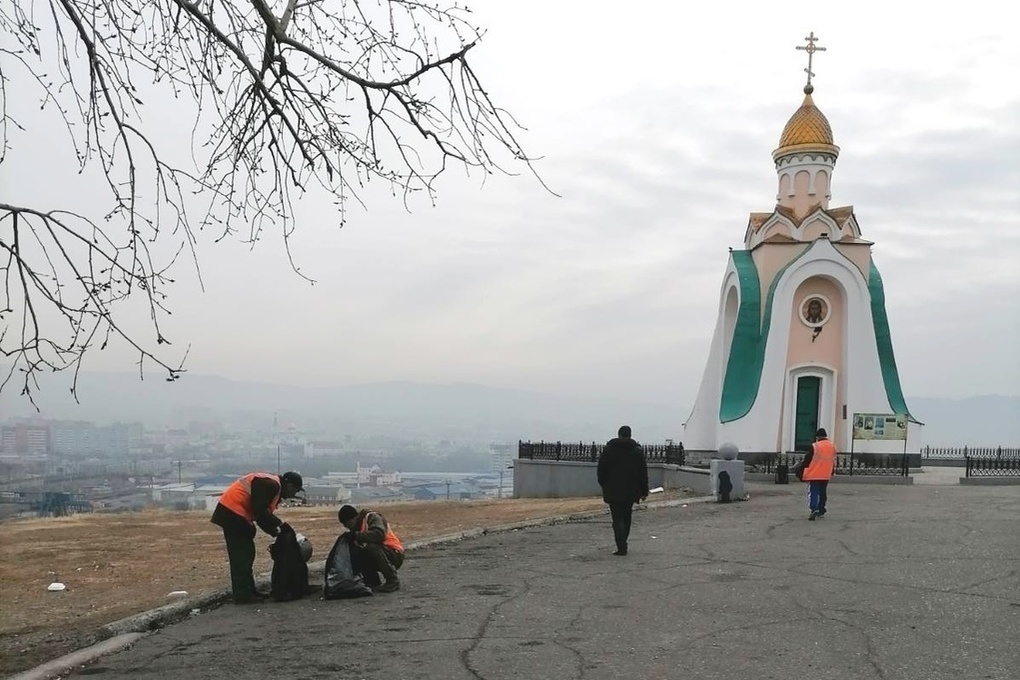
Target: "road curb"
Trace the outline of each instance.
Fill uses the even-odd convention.
[[[8,680],[45,680],[64,673],[77,666],[86,664],[101,656],[117,652],[130,646],[139,639],[145,636],[145,633],[134,632],[115,636],[98,643],[66,655],[30,670],[9,677]]]
[[[145,611],[101,626],[97,632],[101,641],[14,676],[10,676],[5,680],[47,680],[106,655],[121,651],[149,633],[178,622],[194,614],[216,608],[230,600],[230,591],[224,588]],[[449,544],[480,536],[583,520],[606,515],[609,510],[601,509],[526,520],[487,527],[483,527],[412,541],[405,544],[405,550],[417,550],[438,545]],[[653,510],[716,501],[714,496],[696,497],[649,502],[636,506],[636,510]],[[309,572],[322,571],[325,567],[325,559],[309,563]],[[269,573],[256,577],[257,586],[269,585]]]

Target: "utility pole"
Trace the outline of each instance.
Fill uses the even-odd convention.
[[[446,500],[450,501],[450,494],[451,480],[447,479],[445,483],[446,483]]]
[[[182,466],[183,462],[182,460],[178,460],[177,464],[178,468],[178,472],[179,484],[180,486],[182,483]]]

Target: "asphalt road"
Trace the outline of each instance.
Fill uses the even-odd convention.
[[[131,648],[82,668],[79,673],[106,678],[180,680],[247,678],[483,679],[540,678],[597,680],[613,678],[754,679],[1016,680],[1020,667],[1020,487],[874,486],[838,485],[831,488],[828,516],[808,523],[801,486],[751,485],[751,500],[730,505],[698,504],[635,513],[630,556],[614,558],[608,517],[480,537],[411,553],[402,572],[403,590],[354,601],[324,602],[317,597],[255,608],[227,605],[150,635]]]

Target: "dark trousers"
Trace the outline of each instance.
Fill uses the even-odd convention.
[[[232,592],[234,599],[252,598],[256,592],[253,574],[253,567],[256,555],[256,549],[254,540],[256,531],[254,526],[250,526],[250,531],[245,531],[240,528],[223,529],[230,570]]]
[[[811,480],[809,483],[809,507],[811,511],[824,513],[826,509],[827,491],[827,486],[830,480]]]
[[[609,503],[609,507],[610,511],[615,542],[618,550],[623,551],[627,551],[627,543],[631,527],[633,503],[627,502],[625,503]]]
[[[387,581],[391,581],[397,577],[397,570],[402,566],[404,559],[404,553],[385,547],[381,544],[368,543],[363,546],[354,546],[352,550],[352,565],[355,571],[362,575],[366,585],[373,586],[379,585],[380,581],[379,574]]]

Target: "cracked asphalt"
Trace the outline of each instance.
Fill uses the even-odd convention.
[[[256,608],[228,605],[149,635],[131,648],[79,669],[81,675],[134,679],[271,678],[440,678],[461,679],[544,678],[594,680],[616,678],[787,679],[1015,680],[1020,674],[1020,488],[833,485],[826,518],[808,523],[802,486],[750,485],[750,501],[728,505],[702,504],[635,512],[629,557],[613,557],[609,516],[484,536],[412,552],[402,570],[402,591],[353,601],[323,602],[318,596]]]

